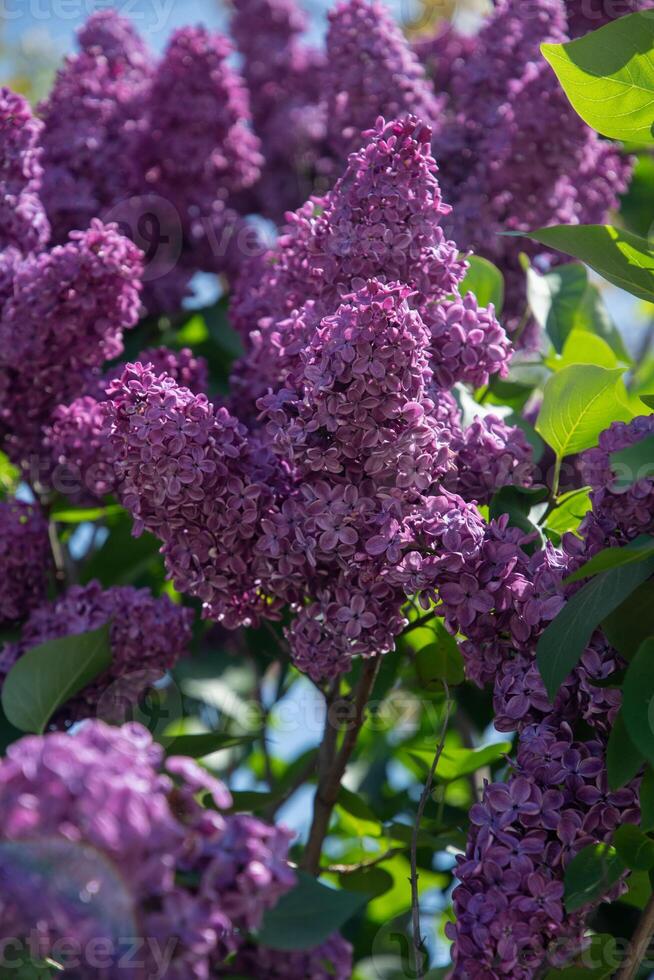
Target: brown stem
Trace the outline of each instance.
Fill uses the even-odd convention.
[[[617,980],[633,980],[636,976],[647,951],[654,931],[654,895],[652,895],[642,914],[630,944],[625,961],[617,976]]]
[[[446,697],[445,714],[441,733],[429,774],[419,801],[412,833],[410,857],[411,871],[411,897],[413,952],[415,975],[418,980],[424,976],[423,961],[423,950],[424,946],[420,926],[419,874],[417,868],[417,855],[420,827],[426,806],[431,794],[436,771],[444,748],[452,705],[447,685],[444,682]]]
[[[332,709],[335,703],[335,693],[333,688],[327,699],[325,728],[320,753],[319,778],[314,802],[312,823],[301,866],[311,874],[318,875],[320,871],[320,860],[323,844],[329,828],[330,819],[341,788],[341,783],[365,719],[366,708],[379,669],[381,658],[376,656],[365,661],[354,696],[352,714],[344,726],[344,736],[338,748],[339,722],[334,720]]]
[[[342,874],[346,875],[373,868],[395,856],[404,852],[406,848],[399,846],[390,849],[376,858],[354,864],[334,864],[321,868],[321,872]]]

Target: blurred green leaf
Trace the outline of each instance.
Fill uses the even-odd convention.
[[[93,522],[104,519],[119,516],[125,513],[124,509],[119,505],[109,505],[105,507],[87,508],[73,508],[61,510],[56,510],[50,514],[52,520],[59,523],[68,524],[78,524],[86,522]]]
[[[651,51],[654,46],[654,14],[649,10],[620,18],[607,25],[576,40],[561,44],[544,43],[541,47],[542,53],[554,70],[573,107],[585,122],[599,133],[614,139],[645,143],[652,142],[652,125],[654,121],[654,69],[651,58]]]
[[[633,444],[610,454],[611,466],[614,476],[611,487],[616,492],[621,492],[627,489],[640,479],[651,479],[654,475],[654,435],[650,435]]]
[[[583,330],[574,330],[568,335],[560,356],[546,359],[546,363],[554,372],[573,364],[593,364],[597,366],[613,369],[618,366],[618,358],[607,342],[600,337]]]
[[[442,692],[444,680],[449,686],[456,686],[464,681],[464,669],[462,656],[455,638],[448,633],[440,619],[434,621],[435,641],[424,646],[416,652],[415,659],[416,670],[420,686],[423,690]]]
[[[493,303],[497,316],[501,313],[504,301],[504,279],[500,270],[488,260],[480,256],[472,255],[467,257],[469,268],[459,288],[460,295],[465,296],[469,291],[474,294],[480,306],[486,307]]]
[[[625,870],[625,865],[613,847],[605,844],[588,845],[572,859],[565,871],[565,905],[568,913],[572,913],[602,897],[617,881]]]
[[[629,421],[632,417],[632,413],[619,397],[623,369],[610,370],[592,365],[573,365],[562,369],[551,377],[545,386],[542,405],[535,428],[560,458],[578,453],[595,445],[600,433],[616,420]]]
[[[381,866],[368,867],[356,871],[339,874],[338,880],[341,887],[347,891],[363,894],[369,897],[378,897],[385,894],[393,887],[394,881],[393,876]]]
[[[166,744],[166,755],[186,756],[196,759],[203,758],[220,750],[251,744],[257,737],[253,735],[243,736],[230,735],[223,733],[212,732],[206,733],[180,735]]]
[[[621,362],[630,364],[631,360],[621,335],[612,318],[605,304],[600,290],[596,284],[589,283],[575,314],[573,328],[575,333],[586,332],[593,334],[605,341]]]
[[[359,838],[368,837],[378,838],[383,835],[383,825],[359,795],[354,793],[342,786],[339,791],[338,802],[338,809],[341,814],[341,822],[347,831]]]
[[[651,766],[648,766],[642,779],[639,792],[639,800],[641,816],[640,824],[641,830],[646,833],[654,830],[654,771]]]
[[[262,925],[257,934],[257,941],[273,949],[287,951],[308,949],[317,946],[338,930],[354,915],[366,905],[368,897],[351,891],[337,890],[325,886],[311,876],[298,871],[298,884],[279,900],[273,909],[266,912]]]
[[[586,268],[577,262],[554,267],[549,273],[541,274],[531,266],[527,273],[527,296],[529,305],[534,316],[541,328],[545,330],[558,354],[562,351],[566,340],[574,327],[575,314],[587,289],[588,277]]]
[[[484,767],[499,761],[511,751],[511,742],[498,742],[487,746],[475,749],[461,748],[445,748],[441,755],[435,776],[437,782],[450,782],[471,774]],[[431,747],[427,749],[411,749],[410,754],[428,771],[431,767],[434,756],[434,751]]]
[[[0,452],[0,498],[14,494],[18,486],[20,479],[20,472],[9,460],[5,453]]]
[[[12,725],[24,732],[42,734],[55,712],[71,698],[82,690],[111,665],[110,628],[108,623],[97,630],[52,640],[28,650],[13,666],[5,679],[2,690],[2,706],[7,719]]]

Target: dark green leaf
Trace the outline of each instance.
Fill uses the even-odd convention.
[[[644,764],[644,759],[640,751],[635,747],[628,734],[621,711],[617,716],[612,728],[607,745],[607,778],[610,789],[617,790],[627,783],[637,774]]]
[[[650,408],[654,408],[654,394],[648,394],[646,395],[639,395],[640,399],[646,406]]]
[[[550,698],[554,698],[561,684],[578,663],[594,631],[606,616],[612,612],[644,581],[654,572],[654,558],[649,560],[612,569],[595,577],[569,599],[559,614],[542,634],[537,647],[537,662]]]
[[[592,365],[571,365],[552,375],[545,386],[542,405],[535,428],[560,458],[578,453],[595,445],[601,432],[615,420],[630,421],[633,412],[621,401],[619,394],[623,369],[611,370]]]
[[[591,333],[604,340],[613,351],[619,360],[626,363],[630,363],[630,357],[619,331],[614,323],[602,297],[600,290],[596,284],[589,283],[585,294],[576,312],[574,323],[575,332],[583,331]]]
[[[650,832],[654,830],[654,770],[648,765],[641,781],[639,793],[639,799],[641,815],[640,828],[646,833]]]
[[[647,837],[643,832],[633,825],[625,824],[616,830],[613,842],[619,856],[628,868],[635,870],[648,871],[654,868],[654,841]]]
[[[654,257],[648,241],[625,230],[606,225],[561,225],[525,232],[527,236],[547,246],[573,256],[584,262],[610,282],[643,300],[654,303]]]
[[[610,569],[616,568],[646,560],[654,555],[654,538],[648,535],[641,535],[624,547],[613,547],[604,549],[595,555],[564,581],[568,584],[588,578]]]
[[[472,255],[467,258],[469,268],[459,288],[460,296],[465,296],[469,291],[474,294],[480,306],[486,307],[493,303],[497,316],[501,313],[504,300],[504,279],[500,270],[488,260],[480,256]]]
[[[560,353],[568,336],[574,328],[575,316],[586,291],[588,282],[587,270],[582,264],[571,263],[555,267],[552,271],[542,275],[533,268],[529,269],[527,275],[527,292],[529,305],[536,320],[548,335],[556,351]]]
[[[545,488],[534,488],[528,491],[513,487],[503,487],[495,494],[490,503],[489,512],[491,519],[496,519],[504,514],[508,514],[510,524],[521,529],[527,534],[537,534],[540,542],[540,533],[529,517],[532,507],[542,502],[547,498],[548,492]]]
[[[376,866],[369,868],[365,868],[352,872],[339,874],[339,883],[346,891],[363,894],[369,897],[377,897],[386,893],[393,887],[394,881],[392,874],[380,867]]]
[[[108,624],[96,630],[49,641],[26,652],[11,669],[5,680],[2,690],[2,705],[8,721],[17,728],[25,732],[42,733],[55,712],[71,698],[82,690],[111,665],[110,628]]]
[[[643,754],[650,764],[654,761],[654,638],[651,638],[642,644],[630,665],[624,682],[622,713],[629,736],[636,746]]]
[[[565,870],[565,905],[568,913],[575,912],[587,904],[601,898],[616,882],[625,870],[625,865],[613,847],[605,844],[588,845],[574,857]]]
[[[222,733],[201,733],[182,735],[178,736],[166,745],[166,755],[187,756],[198,759],[221,750],[251,744],[257,737],[252,735],[242,736],[235,736]]]
[[[650,54],[654,46],[654,16],[650,10],[620,18],[576,40],[562,44],[544,43],[541,48],[543,55],[553,68],[573,107],[586,123],[604,136],[632,142],[651,142],[654,117],[654,71]]]
[[[305,873],[298,872],[298,885],[278,901],[274,908],[266,913],[262,926],[257,935],[257,939],[261,944],[277,950],[288,951],[308,949],[317,946],[338,930],[354,915],[367,904],[368,896],[357,893],[329,888]]]
[[[633,658],[641,645],[649,636],[654,635],[654,581],[648,580],[641,585],[612,613],[602,621],[602,628],[609,642],[629,661]]]
[[[505,757],[511,750],[511,742],[498,742],[478,749],[458,748],[445,748],[441,755],[435,776],[436,781],[445,782],[450,782],[468,775]],[[410,750],[410,755],[420,763],[426,771],[430,770],[434,756],[434,750],[430,748]]]

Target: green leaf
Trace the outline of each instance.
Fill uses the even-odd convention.
[[[606,306],[599,288],[595,283],[589,283],[585,294],[575,314],[574,321],[574,331],[590,333],[605,341],[621,362],[630,363],[631,359],[622,339],[620,332],[614,323]]]
[[[547,246],[573,256],[588,265],[611,283],[648,302],[654,302],[654,257],[648,241],[625,230],[607,225],[561,225],[524,232],[527,236]]]
[[[561,535],[569,531],[576,531],[591,506],[589,488],[585,487],[576,490],[570,491],[559,498],[559,506],[551,512],[546,521],[546,526],[549,530]]]
[[[623,603],[602,621],[601,625],[606,637],[625,659],[630,660],[634,657],[642,643],[650,636],[654,634],[654,581],[648,580],[631,593]]]
[[[622,547],[612,547],[601,550],[564,580],[566,584],[573,583],[611,569],[616,568],[646,560],[654,555],[654,538],[648,535],[642,535]]]
[[[545,43],[541,47],[541,51],[554,70],[573,107],[587,124],[603,135],[615,139],[636,142],[652,142],[652,124],[654,120],[654,68],[650,54],[654,46],[654,18],[652,12],[645,11],[621,18],[577,40],[562,44]]]
[[[654,760],[654,638],[650,638],[642,644],[630,665],[624,682],[622,712],[628,733],[633,742],[651,764]]]
[[[648,407],[654,409],[654,394],[648,394],[644,395],[640,395],[640,400]]]
[[[574,857],[567,867],[565,873],[565,906],[568,913],[574,912],[586,905],[599,899],[615,884],[625,870],[625,866],[614,847],[605,844],[587,845]]]
[[[625,824],[616,830],[613,842],[618,854],[627,867],[633,870],[650,871],[654,866],[654,841],[647,837],[643,832],[633,825]]]
[[[561,684],[578,663],[594,631],[606,616],[614,610],[644,581],[654,572],[654,557],[648,560],[611,569],[595,577],[569,599],[559,614],[544,631],[537,645],[537,661],[548,695],[553,700]]]
[[[455,686],[462,683],[464,679],[464,671],[463,660],[456,640],[448,633],[441,620],[435,620],[434,629],[436,636],[436,641],[421,648],[415,655],[415,664],[420,686],[426,690],[439,692],[443,691],[443,680],[450,686]]]
[[[379,838],[383,833],[383,825],[360,796],[341,786],[338,798],[338,806],[341,813],[341,821],[350,834],[360,838],[367,837]]]
[[[648,766],[641,781],[639,793],[639,798],[641,817],[640,826],[643,832],[651,832],[654,828],[654,770]]]
[[[527,273],[527,296],[529,305],[536,320],[549,337],[556,351],[560,353],[568,336],[574,328],[575,315],[587,289],[588,281],[587,269],[582,265],[572,263],[559,266],[545,274],[540,274],[531,266]]]
[[[508,514],[511,525],[519,528],[529,535],[536,533],[540,537],[539,529],[534,525],[529,516],[533,506],[543,502],[547,497],[547,490],[543,488],[532,488],[525,490],[520,488],[507,486],[500,489],[493,497],[490,504],[489,513],[491,519],[496,519],[504,514]]]
[[[620,788],[636,775],[643,766],[644,758],[629,737],[622,715],[621,710],[616,717],[607,744],[607,776],[610,789],[615,790]]]
[[[504,279],[500,270],[488,260],[480,256],[472,255],[467,258],[469,268],[459,288],[460,296],[465,296],[469,291],[474,294],[480,306],[486,307],[493,303],[498,316],[501,312],[504,300]]]
[[[17,488],[20,481],[20,471],[11,463],[6,454],[0,451],[0,498],[14,493]]]
[[[579,959],[579,965],[571,965],[558,969],[552,969],[545,976],[544,980],[607,980],[614,972],[621,962],[620,954],[614,937],[606,934],[596,934],[590,937],[590,945],[575,959]]]
[[[573,330],[568,336],[560,356],[555,358],[548,358],[546,362],[548,367],[556,371],[573,364],[590,364],[611,369],[618,367],[618,358],[607,342],[600,337],[583,330]]]
[[[210,733],[204,733],[180,735],[165,745],[167,755],[184,756],[199,759],[221,750],[251,744],[257,737],[252,735],[242,736],[236,736],[223,733]]]
[[[273,949],[284,951],[304,950],[317,946],[338,930],[354,915],[367,904],[368,896],[353,892],[333,889],[322,884],[311,876],[298,871],[298,884],[279,901],[273,909],[267,912],[257,936],[258,942]]]
[[[341,873],[338,880],[342,888],[348,891],[375,897],[385,894],[393,887],[394,881],[393,876],[387,871],[381,867],[376,866],[358,870],[353,872]]]
[[[573,365],[563,369],[548,380],[544,390],[542,405],[535,428],[560,458],[578,453],[595,445],[600,433],[616,420],[628,421],[633,417],[630,409],[620,401],[617,388],[621,383],[622,369],[609,370],[591,365]]]
[[[112,517],[116,517],[125,513],[124,509],[119,505],[110,505],[105,507],[89,508],[74,508],[55,511],[51,515],[51,519],[56,522],[66,524],[78,524],[86,522],[92,522]]]
[[[650,435],[633,444],[611,454],[611,468],[614,474],[614,478],[611,484],[611,489],[618,493],[627,489],[640,479],[651,479],[654,475],[654,435]]]
[[[441,755],[435,776],[436,782],[450,782],[473,773],[482,768],[498,761],[505,757],[511,750],[511,742],[498,742],[478,749],[456,748],[445,748]],[[414,758],[428,771],[431,767],[434,756],[434,748],[430,748],[410,750],[410,755]]]
[[[106,624],[96,630],[52,640],[29,650],[14,664],[6,678],[2,690],[2,706],[9,722],[22,731],[41,734],[56,711],[70,699],[82,690],[111,665],[110,626]]]

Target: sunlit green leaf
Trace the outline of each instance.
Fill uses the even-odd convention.
[[[530,267],[527,274],[527,291],[529,305],[536,320],[549,337],[556,351],[561,352],[567,338],[573,329],[576,312],[586,291],[588,282],[587,270],[583,265],[571,263],[556,267],[548,273],[542,274]]]
[[[652,125],[654,121],[654,70],[651,54],[654,44],[654,13],[644,10],[619,19],[574,41],[562,44],[544,43],[541,48],[543,54],[555,71],[573,107],[586,123],[604,136],[634,142],[652,142]]]
[[[565,903],[568,913],[572,913],[603,896],[621,876],[625,870],[625,865],[613,847],[605,844],[588,845],[575,856],[566,868],[565,877]]]
[[[486,307],[493,303],[497,316],[501,313],[504,300],[504,279],[500,270],[488,260],[480,256],[472,255],[467,258],[469,268],[459,288],[460,296],[465,296],[469,291],[474,294],[480,306]]]

